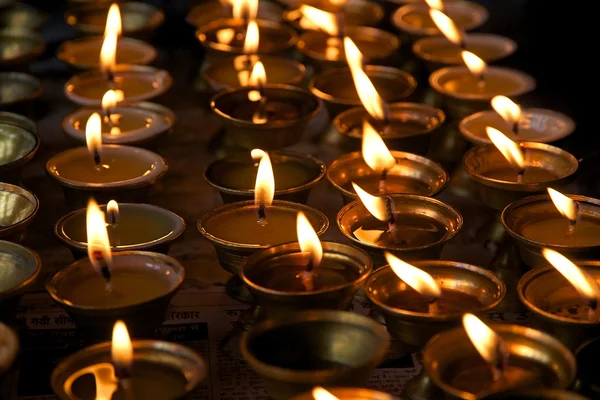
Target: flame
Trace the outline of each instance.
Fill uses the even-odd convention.
[[[465,64],[471,73],[480,80],[485,72],[486,68],[486,63],[479,57],[473,53],[469,51],[464,50],[460,52]]]
[[[235,36],[235,30],[231,28],[227,28],[225,29],[221,29],[216,32],[216,36],[217,40],[220,44],[230,44],[233,40]]]
[[[103,95],[101,103],[103,112],[106,112],[106,110],[116,107],[118,102],[122,102],[124,98],[124,94],[122,90],[114,90],[110,89]]]
[[[336,17],[334,14],[330,13],[308,5],[301,5],[299,9],[302,14],[309,20],[330,36],[339,36],[339,29]]]
[[[111,73],[114,71],[116,63],[116,51],[117,47],[118,37],[116,33],[111,33],[107,35],[106,34],[103,42],[100,53],[100,70],[105,73]]]
[[[588,300],[596,302],[600,299],[600,290],[595,280],[588,274],[577,266],[567,258],[561,254],[553,250],[546,248],[542,249],[542,253],[546,260],[556,268],[573,286],[581,296]]]
[[[105,220],[105,215],[94,200],[90,199],[88,203],[86,214],[86,225],[87,233],[88,255],[93,266],[99,271],[102,267],[102,262],[109,266],[112,264],[112,256]]]
[[[344,47],[347,61],[360,99],[367,112],[374,118],[378,120],[387,120],[387,106],[366,74],[362,67],[363,55],[352,40],[348,37],[344,37]]]
[[[122,35],[122,22],[121,15],[119,7],[117,3],[113,3],[109,9],[106,22],[104,35],[105,39],[108,35],[114,34],[118,36]]]
[[[248,86],[256,87],[262,89],[266,84],[266,72],[263,63],[258,61],[253,65],[252,71],[248,80]],[[248,92],[248,96],[249,100],[255,102],[260,100],[262,96],[259,90],[252,90]]]
[[[255,20],[257,16],[259,4],[258,0],[231,0],[232,10],[232,14],[234,18],[238,19],[242,18],[246,18],[249,20]]]
[[[387,221],[388,219],[387,206],[385,200],[380,197],[375,196],[371,195],[356,184],[352,182],[353,187],[361,201],[365,207],[373,216],[381,221]]]
[[[520,146],[515,142],[511,140],[501,132],[494,128],[487,126],[486,131],[488,136],[492,142],[504,156],[510,164],[520,169],[525,168],[525,162],[523,153]]]
[[[567,196],[556,190],[548,187],[547,190],[553,203],[557,209],[560,213],[562,215],[571,221],[576,221],[577,218],[578,208],[576,201],[572,200]]]
[[[311,261],[313,267],[320,265],[323,255],[322,245],[321,244],[317,234],[309,221],[303,212],[298,212],[297,217],[297,235],[301,251],[310,254]]]
[[[457,45],[462,45],[464,38],[464,34],[461,30],[451,18],[441,11],[441,8],[431,6],[430,4],[431,9],[429,11],[430,16],[435,24],[442,34],[451,42]],[[427,0],[428,4],[435,1]],[[441,4],[441,1],[438,2]]]
[[[470,340],[478,352],[487,363],[494,364],[499,356],[499,339],[498,335],[475,315],[467,313],[468,314],[463,315],[463,326]]]
[[[383,253],[387,261],[394,272],[399,278],[412,288],[422,295],[434,297],[435,299],[439,299],[441,295],[441,289],[433,277],[426,272],[405,262],[388,252]]]
[[[119,213],[119,207],[118,203],[114,200],[110,200],[107,205],[107,215],[108,219],[107,223],[113,225],[118,223],[120,211]]]
[[[372,169],[377,172],[390,171],[396,164],[396,160],[390,152],[381,137],[369,122],[366,119],[363,123],[362,155],[367,165]]]
[[[335,396],[325,389],[321,387],[314,387],[312,391],[312,395],[314,399],[315,400],[340,400]]]
[[[275,188],[274,175],[269,155],[261,149],[252,149],[251,154],[253,160],[258,161],[259,159],[259,163],[255,186],[255,204],[267,206],[271,205],[274,197]]]
[[[257,53],[259,45],[259,30],[256,21],[253,20],[248,23],[243,49],[244,54],[253,54]]]
[[[496,96],[491,99],[491,104],[494,110],[507,122],[511,124],[518,123],[521,117],[522,112],[520,107],[515,103],[507,97],[503,96]]]
[[[99,164],[102,147],[102,121],[101,117],[99,113],[93,113],[88,119],[86,125],[86,142],[87,146],[90,156],[96,164]]]
[[[112,361],[116,371],[130,370],[133,362],[133,349],[127,328],[124,322],[119,320],[115,324],[113,329],[111,351]]]
[[[443,10],[443,1],[441,0],[425,0],[427,4],[431,9],[440,10],[440,11]]]

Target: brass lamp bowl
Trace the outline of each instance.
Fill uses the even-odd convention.
[[[553,179],[529,182],[526,180],[522,183],[516,182],[517,171],[508,162],[499,150],[493,145],[480,145],[469,150],[465,155],[463,160],[466,171],[470,177],[477,185],[480,196],[485,204],[497,210],[502,210],[509,204],[530,195],[545,192],[547,187],[559,188],[573,180],[578,167],[578,161],[573,155],[559,148],[546,144],[534,142],[520,142],[524,155],[526,168],[539,166],[547,170]],[[492,178],[488,175],[499,170],[510,170],[512,167],[515,171],[515,181]]]
[[[387,104],[390,114],[389,129],[380,129],[384,141],[389,149],[406,151],[418,154],[427,154],[432,136],[436,132],[442,127],[446,119],[444,112],[440,109],[422,104],[401,102]],[[356,151],[361,149],[363,120],[369,120],[374,127],[382,126],[379,121],[374,121],[363,106],[349,109],[336,116],[333,121],[333,127],[341,134],[340,145],[350,151]]]
[[[358,0],[346,3],[340,7],[335,7],[330,1],[314,0],[309,0],[301,3],[312,6],[327,12],[336,13],[341,13],[345,27],[352,26],[377,26],[385,16],[383,7],[377,3],[365,0]],[[283,16],[284,20],[300,31],[309,30],[319,30],[318,26],[312,23],[303,16],[299,8],[295,8],[284,12]]]
[[[406,194],[391,194],[387,196],[394,202],[398,220],[401,221],[404,216],[423,216],[423,222],[434,219],[445,228],[445,233],[440,238],[432,237],[430,241],[422,241],[426,244],[400,246],[396,245],[379,245],[375,243],[361,242],[353,232],[364,224],[375,225],[382,229],[387,229],[387,223],[377,221],[368,211],[359,199],[352,201],[341,209],[337,216],[337,225],[342,234],[360,248],[365,249],[373,260],[375,268],[387,264],[383,254],[385,250],[407,261],[429,259],[438,259],[446,243],[459,232],[463,224],[463,219],[460,213],[454,208],[438,200],[422,196]]]
[[[254,88],[233,88],[221,91],[214,96],[210,102],[211,109],[220,119],[224,125],[226,133],[231,140],[238,145],[249,149],[258,148],[266,150],[275,150],[292,145],[300,141],[306,131],[310,121],[316,117],[321,107],[319,101],[306,90],[294,86],[266,84],[263,95],[268,99],[266,109],[268,118],[266,123],[258,124],[252,122],[252,112],[258,107],[248,99],[248,94]],[[277,109],[278,105],[283,104],[284,109]],[[286,114],[290,109],[292,113],[291,117]],[[268,104],[273,101],[273,108]]]
[[[547,265],[527,272],[520,280],[517,289],[520,300],[533,315],[533,326],[551,334],[571,349],[575,349],[589,339],[600,336],[600,324],[596,321],[588,319],[584,312],[572,313],[570,311],[578,311],[584,304],[574,287],[553,266]],[[575,261],[576,264],[596,280],[600,280],[600,261]]]
[[[24,238],[28,227],[38,213],[40,206],[38,198],[32,193],[18,186],[6,183],[0,183],[0,203],[2,206],[0,213],[0,239],[15,242],[21,242]]]
[[[373,369],[383,361],[389,347],[389,336],[382,325],[367,317],[353,313],[340,311],[303,311],[264,321],[243,335],[241,345],[242,354],[252,369],[262,377],[269,394],[274,400],[285,400],[309,390],[316,386],[349,386],[353,387],[366,385]]]
[[[315,75],[309,83],[309,90],[318,98],[324,102],[331,117],[335,117],[342,112],[354,107],[363,107],[355,86],[350,69],[345,67],[327,69]],[[364,69],[367,75],[384,101],[388,102],[395,102],[406,98],[412,94],[417,85],[415,78],[403,71],[393,67],[374,65],[366,65]]]
[[[428,340],[437,333],[460,325],[464,311],[440,314],[433,314],[411,311],[389,305],[388,300],[399,293],[415,291],[398,278],[389,265],[376,270],[367,280],[364,291],[368,299],[379,311],[384,317],[388,331],[393,338],[400,341],[408,353],[421,350]],[[446,287],[458,292],[477,298],[481,303],[478,309],[468,310],[472,313],[483,314],[500,304],[506,293],[506,288],[503,282],[493,273],[483,268],[468,264],[450,261],[417,261],[412,264],[432,275],[442,288]]]
[[[520,369],[522,374],[531,374],[530,379],[524,379],[520,386],[553,389],[564,389],[568,387],[575,377],[576,367],[574,356],[563,344],[546,333],[518,325],[494,324],[489,326],[503,339],[504,350],[509,354],[509,365]],[[489,367],[477,352],[467,335],[463,327],[453,329],[439,333],[428,342],[423,351],[423,367],[436,386],[442,389],[448,399],[469,399],[480,398],[494,394],[494,391],[484,390],[476,395],[456,387],[455,381],[461,379],[466,380],[465,371],[490,371]],[[478,381],[471,384],[477,385]]]
[[[365,400],[400,400],[397,398],[387,393],[363,388],[346,388],[342,387],[330,388],[328,386],[327,391],[340,399]],[[314,398],[311,391],[294,397],[290,400],[314,400]]]
[[[600,255],[600,239],[598,244],[576,244],[572,245],[558,244],[558,242],[534,240],[524,235],[526,230],[545,220],[566,218],[561,216],[548,195],[530,196],[509,204],[503,211],[501,217],[502,223],[506,231],[517,241],[521,257],[529,267],[535,268],[548,264],[541,254],[541,250],[546,247],[560,252],[570,259],[585,260],[596,260]],[[580,214],[584,219],[600,223],[600,200],[578,195],[569,195],[570,198],[578,202]]]
[[[223,19],[228,19],[232,17],[232,7],[228,6],[229,3],[225,4],[219,1],[207,1],[195,5],[191,8],[186,17],[186,22],[195,27],[196,28],[200,28],[216,20]],[[258,2],[257,19],[262,20],[266,20],[276,22],[282,21],[283,17],[283,10],[278,4],[270,2]]]
[[[410,153],[395,151],[390,151],[397,162],[398,168],[389,171],[387,176],[388,186],[391,181],[395,181],[399,184],[406,180],[405,191],[395,190],[392,185],[387,192],[412,194],[432,197],[441,192],[445,187],[449,178],[444,169],[438,163],[427,158]],[[352,182],[356,183],[362,188],[370,192],[365,184],[365,180],[371,180],[373,185],[379,184],[380,175],[371,169],[365,162],[361,152],[354,152],[345,154],[333,161],[327,171],[327,178],[330,183],[341,195],[345,204],[357,199],[358,197],[352,186]]]
[[[326,168],[323,162],[311,156],[288,152],[270,152],[269,154],[274,171],[275,181],[275,199],[296,202],[306,204],[309,195],[314,186],[322,180],[326,173]],[[238,154],[215,161],[208,166],[204,172],[204,178],[207,183],[218,190],[223,202],[227,204],[238,201],[253,200],[255,194],[254,187],[257,167],[249,154]],[[301,183],[292,185],[286,182],[291,178],[292,168],[305,175]]]
[[[347,281],[315,290],[301,292],[295,291],[277,290],[264,286],[264,278],[277,272],[277,266],[286,265],[297,265],[299,257],[303,255],[297,242],[270,247],[249,257],[243,265],[240,272],[241,278],[248,287],[258,305],[269,318],[281,315],[287,315],[305,310],[318,309],[336,309],[343,310],[348,308],[356,292],[367,278],[372,269],[372,262],[367,253],[360,249],[344,244],[332,242],[322,242],[323,252],[323,265],[316,268],[326,268],[333,272],[335,270],[326,266],[328,260],[335,262],[337,268],[341,263],[347,271],[351,271],[352,279],[348,277]]]
[[[34,31],[39,29],[47,23],[50,18],[49,15],[26,3],[16,2],[9,1],[10,5],[2,8],[2,13],[0,13],[0,26],[8,28],[16,28],[32,30]]]
[[[41,80],[34,76],[29,74],[18,72],[0,72],[0,108],[4,111],[11,112],[23,115],[32,116],[35,111],[34,107],[36,102],[41,96],[44,90]]]
[[[4,145],[5,151],[1,156],[0,175],[0,182],[13,183],[17,184],[20,181],[22,168],[33,159],[39,148],[40,144],[39,138],[35,122],[30,119],[18,114],[6,112],[0,112],[0,129],[3,131],[0,137],[0,144]]]
[[[21,27],[11,27],[0,29],[0,46],[4,49],[0,55],[0,68],[17,68],[20,66],[25,66],[37,58],[44,52],[45,44],[43,37],[34,31]]]

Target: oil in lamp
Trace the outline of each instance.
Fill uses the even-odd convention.
[[[302,4],[311,6],[330,13],[340,15],[340,19],[343,20],[344,26],[376,26],[381,22],[385,15],[382,6],[374,2],[363,0],[354,1],[338,0],[310,0],[290,9],[283,14],[285,20],[300,31],[306,31],[310,30],[315,31],[320,29],[319,25],[314,23],[312,20],[304,15],[301,9]]]
[[[238,18],[242,18],[243,13],[249,2],[236,0],[214,0],[201,3],[196,5],[191,8],[186,17],[186,21],[191,25],[198,29],[216,20],[223,19]],[[260,20],[266,20],[276,22],[282,21],[284,12],[279,4],[263,1],[259,1],[257,11],[256,18]]]
[[[290,400],[343,400],[347,399],[360,400],[399,400],[399,399],[387,393],[363,388],[338,387],[326,389],[320,386],[315,387],[309,392],[294,397]]]

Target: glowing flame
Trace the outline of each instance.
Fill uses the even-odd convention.
[[[398,277],[408,285],[422,295],[434,297],[435,299],[439,299],[441,295],[441,289],[433,277],[426,272],[405,262],[388,252],[385,252],[384,255],[391,268]]]
[[[562,215],[571,221],[575,221],[577,219],[578,207],[576,202],[560,192],[556,190],[551,188],[547,188],[548,193],[553,203],[557,209],[560,213]]]
[[[116,107],[119,101],[120,103],[124,98],[124,94],[122,90],[114,90],[110,89],[103,96],[101,101],[102,109],[105,113],[109,109]]]
[[[499,345],[500,339],[496,333],[477,317],[475,315],[467,313],[463,317],[463,326],[470,340],[478,352],[487,363],[494,364],[498,360],[499,354]]]
[[[93,113],[88,119],[86,125],[86,142],[89,154],[94,161],[96,165],[100,164],[101,153],[102,149],[102,121],[101,117],[99,113]]]
[[[129,371],[133,362],[133,347],[128,332],[127,328],[124,322],[119,320],[115,324],[113,329],[111,351],[112,361],[118,376],[120,371]]]
[[[118,36],[122,35],[122,22],[121,15],[119,7],[117,3],[113,3],[109,9],[106,22],[104,35],[105,39],[108,35],[114,34]]]
[[[465,64],[469,70],[476,78],[481,79],[486,69],[486,63],[479,57],[473,53],[465,50],[461,51],[461,55]]]
[[[340,400],[335,396],[325,389],[321,387],[314,387],[312,391],[312,395],[314,399],[315,400]]]
[[[252,71],[248,80],[248,86],[256,87],[260,89],[266,85],[266,72],[264,66],[262,62],[258,61],[253,65]],[[249,100],[255,102],[260,100],[262,96],[259,90],[252,90],[248,92],[248,96]]]
[[[253,54],[257,53],[259,45],[259,30],[256,21],[253,20],[248,23],[243,49],[244,54]]]
[[[114,71],[116,63],[116,51],[118,38],[116,34],[110,34],[105,37],[101,48],[100,57],[100,70],[105,73],[111,73]]]
[[[390,152],[381,137],[369,122],[366,119],[363,123],[362,155],[367,165],[376,172],[390,171],[396,164],[396,160]]]
[[[501,132],[494,128],[488,126],[486,129],[486,133],[492,142],[504,156],[511,165],[521,170],[525,167],[525,162],[523,153],[521,147],[515,142],[511,140]]]
[[[232,9],[232,13],[233,17],[237,19],[241,18],[245,18],[249,20],[255,20],[257,16],[259,4],[259,0],[231,0]]]
[[[441,0],[425,0],[427,4],[431,9],[440,10],[440,11],[443,10],[443,1]]]
[[[315,25],[325,32],[331,36],[339,36],[339,29],[336,17],[334,14],[330,13],[308,5],[301,5],[299,9],[303,15]]]
[[[388,215],[386,202],[383,198],[371,195],[356,184],[352,182],[353,187],[361,201],[365,207],[373,216],[381,221],[388,221]]]
[[[118,203],[114,200],[110,200],[107,205],[107,223],[114,225],[118,223],[119,217],[119,207]]]
[[[94,267],[99,270],[106,266],[110,267],[112,263],[112,257],[110,245],[106,227],[105,216],[94,199],[90,199],[88,203],[86,214],[87,243],[88,247],[88,255],[91,262]]]
[[[542,249],[542,253],[546,260],[558,270],[573,286],[581,296],[588,300],[593,301],[596,305],[600,297],[600,290],[595,280],[588,274],[577,266],[567,258],[561,254],[553,250],[546,248]]]
[[[233,40],[235,36],[235,30],[231,28],[227,28],[225,29],[221,29],[216,32],[216,36],[218,43],[225,44],[230,44]]]
[[[441,11],[441,8],[433,7],[429,6],[432,8],[428,11],[431,17],[436,26],[445,37],[451,42],[457,45],[461,45],[464,39],[464,35],[460,28],[456,25],[454,21]],[[428,3],[432,0],[428,0]]]
[[[318,266],[321,262],[323,255],[322,245],[321,244],[317,234],[309,221],[303,212],[298,212],[297,217],[297,235],[301,251],[310,254],[311,262],[314,267]]]
[[[259,162],[255,186],[255,204],[267,206],[271,205],[274,197],[275,189],[274,175],[269,155],[261,149],[253,149],[250,154],[254,160]]]
[[[518,123],[521,117],[522,112],[520,107],[515,103],[507,97],[503,96],[496,96],[491,99],[491,104],[494,110],[507,122],[511,124]]]
[[[362,64],[363,57],[362,54],[353,41],[348,37],[344,37],[344,46],[346,57],[353,79],[359,97],[363,105],[369,114],[374,118],[378,120],[388,120],[387,110],[387,106],[381,97],[363,69]]]

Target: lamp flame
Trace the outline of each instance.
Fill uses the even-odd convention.
[[[460,52],[465,64],[471,73],[473,75],[477,78],[481,80],[482,79],[486,69],[486,63],[479,57],[473,53],[469,51],[464,50]]]
[[[257,61],[253,66],[252,71],[248,80],[248,86],[256,87],[260,90],[252,90],[248,92],[248,96],[249,100],[255,102],[260,100],[262,96],[261,91],[267,83],[266,78],[266,72],[263,64],[261,61]]]
[[[525,162],[523,153],[521,147],[515,142],[511,140],[505,135],[497,129],[488,126],[486,129],[487,134],[490,139],[511,165],[512,165],[522,171],[525,167]]]
[[[600,290],[594,278],[578,267],[566,257],[556,251],[546,248],[542,249],[542,254],[548,262],[556,268],[571,284],[584,299],[592,304],[592,308],[596,310],[600,296]]]
[[[110,270],[112,263],[112,255],[105,220],[105,216],[94,199],[90,199],[88,203],[86,214],[87,243],[88,249],[88,256],[92,264],[98,271],[102,273],[107,280],[110,278]]]
[[[105,36],[101,49],[100,54],[100,70],[104,73],[110,75],[113,73],[116,65],[116,51],[117,47],[118,37],[116,33],[112,33]]]
[[[302,14],[315,25],[325,32],[331,36],[339,36],[340,32],[337,20],[335,15],[333,14],[308,5],[302,4],[299,9]]]
[[[120,378],[127,377],[133,363],[133,348],[127,328],[124,322],[119,320],[115,323],[112,335],[111,354],[116,376]]]
[[[500,351],[501,347],[501,340],[498,335],[475,315],[468,313],[464,315],[462,320],[464,328],[470,340],[483,359],[489,364],[496,365],[503,356]]]
[[[386,201],[383,198],[371,195],[356,184],[352,181],[352,185],[361,201],[367,210],[376,218],[381,221],[388,221],[389,217],[388,214]]]
[[[512,124],[517,124],[521,117],[522,112],[520,107],[510,99],[505,96],[496,96],[491,99],[491,104],[493,108],[507,123]]]
[[[388,252],[385,252],[384,255],[391,268],[398,277],[417,292],[425,296],[430,296],[437,300],[441,295],[441,289],[433,277],[426,272],[400,259]]]
[[[578,207],[577,202],[571,199],[567,196],[556,190],[548,187],[547,190],[553,203],[561,215],[565,217],[570,221],[577,221]]]
[[[312,395],[314,399],[315,400],[340,400],[335,396],[325,389],[321,387],[314,387],[312,391]]]
[[[441,8],[431,6],[430,4],[431,9],[429,11],[430,16],[438,29],[449,41],[459,46],[462,46],[464,41],[464,34],[462,31],[451,18],[441,11]],[[428,4],[433,0],[427,0]]]
[[[443,10],[443,1],[441,0],[425,0],[427,4],[431,9],[440,10],[440,11]]]
[[[368,166],[375,171],[380,173],[391,170],[396,164],[396,160],[388,149],[383,140],[372,125],[366,120],[363,123],[362,154],[363,158]]]
[[[113,3],[109,9],[106,22],[104,35],[105,39],[108,35],[114,34],[118,36],[122,35],[122,21],[121,16],[120,9],[117,3]]]
[[[106,222],[111,225],[115,225],[118,223],[119,217],[119,207],[118,203],[114,200],[110,200],[107,205],[107,220]]]
[[[374,118],[381,121],[388,121],[388,114],[387,105],[381,97],[373,84],[363,69],[362,65],[363,59],[363,55],[353,41],[348,37],[344,37],[344,48],[347,62],[349,66],[358,95],[363,105],[369,114]]]
[[[122,90],[114,90],[110,89],[103,95],[101,103],[103,112],[105,112],[110,109],[116,107],[119,101],[120,103],[124,98],[124,94]]]
[[[251,21],[256,19],[258,11],[259,4],[258,0],[231,0],[232,10],[232,14],[234,18],[238,19],[245,18]]]
[[[298,212],[297,217],[297,235],[300,248],[302,252],[309,253],[311,261],[312,267],[316,267],[320,265],[323,255],[323,249],[317,234],[308,219],[303,212]]]
[[[243,49],[244,54],[256,54],[258,50],[259,44],[259,31],[258,26],[255,20],[251,20],[248,24]]]
[[[218,43],[223,44],[230,44],[233,40],[235,36],[235,30],[231,28],[227,28],[225,29],[221,29],[217,31],[216,32],[216,36]]]
[[[255,204],[259,206],[267,206],[271,205],[274,197],[275,187],[274,175],[269,155],[264,151],[260,149],[253,149],[250,154],[254,160],[259,162],[255,186]]]
[[[93,113],[88,119],[86,123],[86,142],[88,151],[96,166],[100,167],[102,147],[102,121],[101,117],[99,113]]]

